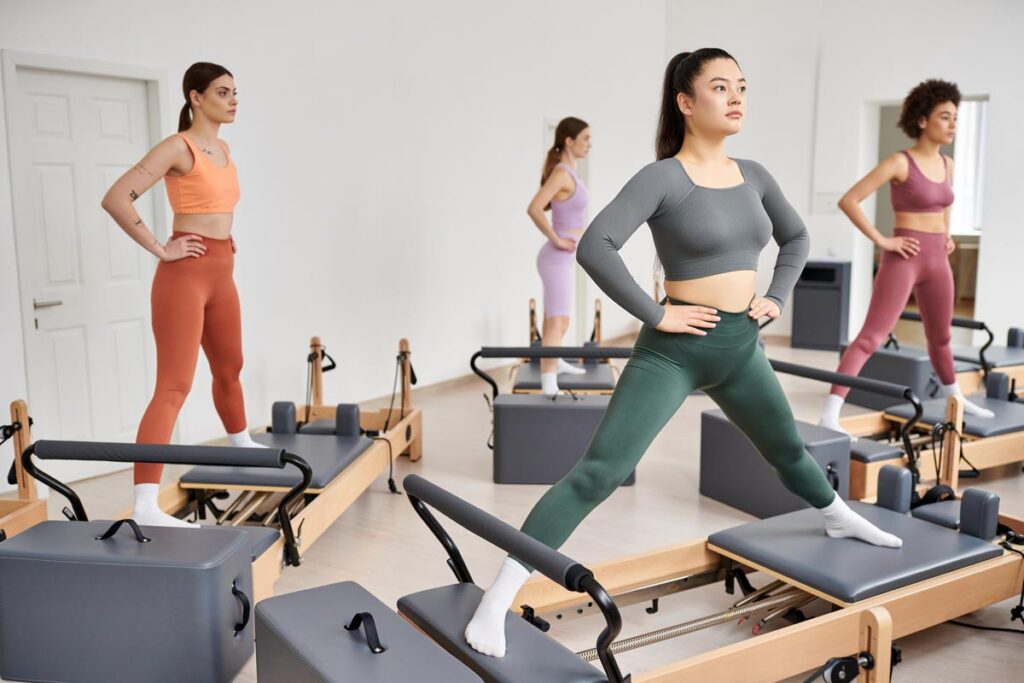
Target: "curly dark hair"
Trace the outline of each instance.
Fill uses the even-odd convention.
[[[937,79],[929,79],[915,86],[908,94],[903,102],[901,114],[897,126],[908,136],[915,139],[920,137],[922,133],[919,123],[921,118],[926,118],[931,114],[935,107],[945,102],[951,102],[958,107],[961,100],[961,93],[955,83]]]

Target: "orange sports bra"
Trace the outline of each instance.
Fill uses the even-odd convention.
[[[239,200],[240,192],[236,169],[225,146],[227,165],[223,167],[217,166],[184,134],[178,133],[192,151],[194,161],[192,169],[183,176],[165,176],[164,181],[168,199],[175,214],[199,214],[232,213]]]

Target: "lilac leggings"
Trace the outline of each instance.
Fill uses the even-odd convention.
[[[544,317],[570,316],[573,302],[573,279],[575,259],[575,252],[561,250],[554,246],[550,241],[546,241],[538,253],[536,264],[543,286]]]
[[[928,352],[933,368],[944,385],[954,384],[956,380],[953,357],[950,346],[950,332],[953,313],[953,279],[945,247],[946,237],[945,233],[932,233],[896,228],[893,235],[916,238],[919,242],[919,254],[905,259],[895,252],[883,251],[865,323],[857,337],[842,356],[837,371],[842,374],[857,375],[869,358],[892,330],[913,291],[920,311],[926,335]],[[845,398],[850,388],[833,385],[831,393]]]

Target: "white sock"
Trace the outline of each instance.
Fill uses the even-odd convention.
[[[899,548],[903,545],[901,539],[878,528],[852,510],[840,496],[836,495],[832,503],[820,510],[825,519],[826,532],[829,537],[836,538],[855,538],[877,546]]]
[[[988,409],[978,406],[963,396],[960,388],[957,382],[949,385],[941,385],[942,396],[947,397],[954,395],[963,397],[964,413],[972,416],[984,418],[994,418],[994,412]]]
[[[543,395],[552,396],[559,394],[559,390],[556,373],[541,373],[541,388]]]
[[[466,641],[472,648],[482,654],[494,657],[504,657],[506,649],[505,636],[505,619],[515,597],[531,573],[517,561],[508,556],[503,563],[493,583],[484,595],[465,631]]]
[[[158,503],[159,484],[145,483],[147,484],[135,484],[134,489],[134,499],[132,517],[140,526],[157,526],[187,528],[198,528],[198,525],[181,520],[161,510]]]
[[[834,394],[829,394],[826,400],[825,406],[819,420],[819,425],[838,432],[848,435],[848,432],[840,425],[840,411],[845,402],[844,398]],[[857,438],[851,436],[851,442]]]
[[[228,434],[228,439],[231,446],[236,447],[244,447],[265,448],[265,445],[254,441],[248,431],[243,430],[242,432],[232,434]]]
[[[584,368],[572,365],[563,359],[559,358],[557,365],[557,372],[574,375],[581,375],[586,374],[586,370]]]

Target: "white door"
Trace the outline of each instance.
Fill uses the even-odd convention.
[[[150,395],[155,374],[155,354],[149,320],[149,291],[156,260],[127,237],[100,207],[101,198],[117,177],[139,160],[152,145],[146,81],[16,66],[14,82],[5,85],[18,264],[23,317],[30,408],[36,424],[32,434],[37,438],[131,442]],[[61,480],[73,481],[127,467],[111,463],[52,462],[40,466]],[[163,190],[159,185],[135,203],[140,216],[155,230],[154,194]]]

